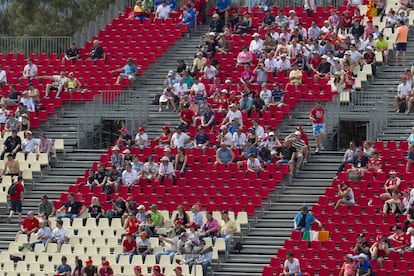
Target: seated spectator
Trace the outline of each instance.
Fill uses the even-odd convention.
[[[154,148],[163,147],[168,147],[170,146],[172,134],[171,131],[167,125],[164,125],[162,128],[162,133],[153,141],[158,141],[159,143],[159,145]]]
[[[99,40],[94,40],[93,42],[93,46],[89,52],[88,57],[89,59],[93,60],[94,64],[96,64],[96,61],[100,59],[106,60],[105,59],[105,55],[104,50],[100,45],[100,44]]]
[[[48,139],[45,133],[41,133],[39,136],[38,153],[38,154],[42,153],[46,153],[47,154],[49,158],[55,154],[52,141],[49,137]]]
[[[376,242],[372,245],[370,249],[371,255],[371,259],[377,261],[378,268],[382,270],[382,263],[385,258],[389,256],[389,252],[390,252],[388,243],[386,240],[386,236],[382,234],[378,234],[376,238]]]
[[[414,229],[413,227],[409,227],[406,232],[406,233],[410,238],[410,244],[409,251],[414,251]]]
[[[14,154],[10,153],[9,153],[5,155],[7,159],[5,163],[4,162],[4,167],[3,171],[2,176],[6,175],[14,177],[20,175],[20,166],[19,161],[15,160]]]
[[[338,185],[338,195],[342,198],[337,201],[334,208],[336,210],[341,205],[351,206],[355,205],[355,199],[354,194],[352,188],[349,187],[349,183],[347,182],[341,183],[343,184]]]
[[[203,52],[197,52],[196,56],[193,61],[193,64],[191,72],[194,73],[198,72],[203,70],[206,63],[207,59],[204,57]]]
[[[347,254],[344,259],[345,259],[343,264],[339,273],[340,276],[355,276],[356,274],[356,264],[354,260],[354,256],[351,254]]]
[[[163,184],[165,179],[167,179],[172,178],[173,184],[174,185],[176,185],[176,177],[174,169],[172,162],[170,162],[169,158],[164,156],[165,157],[161,158],[161,163],[159,167],[159,174],[161,186]]]
[[[134,7],[134,17],[135,19],[139,19],[142,24],[146,18],[148,14],[143,5],[143,4],[141,0],[137,0]]]
[[[248,173],[248,172],[252,172],[256,173],[257,177],[258,178],[259,178],[261,173],[263,170],[260,161],[256,156],[256,154],[252,153],[248,156],[247,163],[247,169],[245,172],[245,177],[247,177]]]
[[[38,207],[38,216],[40,217],[45,216],[47,219],[49,216],[53,216],[55,213],[55,208],[52,202],[48,200],[48,196],[45,194],[41,196],[41,201]]]
[[[147,213],[144,217],[146,217],[142,221],[139,226],[139,233],[141,233],[145,231],[149,236],[154,236],[155,232],[155,226],[153,221],[151,217],[151,214]]]
[[[194,258],[194,260],[189,263],[188,264],[190,268],[190,272],[194,266],[195,265],[201,265],[202,267],[203,272],[203,276],[207,276],[208,275],[207,270],[208,272],[208,268],[211,264],[212,259],[213,255],[213,251],[212,247],[206,247],[206,242],[203,240],[201,240],[199,245],[200,249],[200,253]]]
[[[15,85],[11,84],[9,88],[10,90],[9,94],[8,95],[7,99],[5,99],[5,103],[8,105],[13,106],[19,103],[20,102],[21,94],[18,90],[17,92]]]
[[[411,171],[411,167],[414,162],[414,144],[410,144],[407,157],[406,170],[406,172],[410,172]]]
[[[1,63],[0,65],[0,89],[1,89],[3,85],[7,84],[7,74],[5,70],[3,69],[2,68]]]
[[[280,276],[297,276],[302,275],[299,260],[296,258],[295,258],[293,253],[292,252],[288,252],[287,254],[287,258],[284,263],[283,268],[283,272],[278,275]]]
[[[181,126],[177,126],[176,128],[176,132],[172,135],[170,147],[175,148],[184,147],[182,148],[188,147],[189,143],[191,142],[191,138],[184,132]],[[184,111],[183,116],[183,117],[188,118],[186,114],[190,114],[188,115],[194,114],[189,112],[188,107],[186,107],[186,111]]]
[[[240,82],[243,84],[250,84],[254,82],[254,74],[250,69],[250,65],[244,65],[244,70],[240,75]]]
[[[47,241],[51,238],[51,231],[47,224],[47,221],[43,220],[40,220],[39,223],[39,228],[36,233],[36,241],[32,242],[30,245],[30,249],[33,251],[36,245],[37,244],[41,244],[45,245]]]
[[[212,83],[214,78],[217,76],[218,72],[217,68],[216,67],[212,65],[210,60],[207,60],[203,69],[204,77],[208,79],[209,83]]]
[[[46,85],[45,92],[46,92],[45,97],[47,99],[49,98],[50,90],[57,91],[56,98],[59,99],[60,97],[61,92],[63,91],[68,80],[69,79],[65,76],[66,72],[64,71],[63,71],[59,74],[61,75],[43,76],[39,76],[38,78],[48,79],[53,81],[53,82]]]
[[[138,128],[138,131],[135,137],[135,142],[134,146],[137,147],[141,148],[139,149],[143,149],[148,146],[149,146],[148,137],[147,133],[145,132],[145,128],[141,126],[141,127]]]
[[[237,119],[237,121],[238,125],[242,127],[243,125],[243,119],[242,114],[240,110],[238,110],[237,105],[233,103],[229,105],[229,109],[226,116],[222,122],[221,124],[224,125],[228,125],[233,119]]]
[[[76,200],[75,201],[75,197],[74,193],[69,193],[67,202],[60,208],[56,212],[59,213],[65,210],[65,214],[58,217],[59,219],[64,218],[69,218],[72,220],[77,217],[83,212],[85,208],[80,201]]]
[[[197,229],[201,227],[204,223],[203,221],[203,217],[200,211],[200,209],[199,205],[193,205],[191,208],[191,212],[193,213],[192,220],[196,225]]]
[[[387,237],[387,241],[388,240],[390,244],[390,248],[389,249],[390,251],[394,251],[402,253],[407,247],[407,245],[405,241],[405,236],[400,225],[396,225],[393,229],[394,233],[393,233]]]
[[[284,90],[280,88],[280,84],[278,83],[274,83],[273,85],[273,89],[271,93],[271,105],[276,105],[278,108],[280,110],[282,106],[286,105],[284,101],[284,94],[285,94]]]
[[[296,148],[292,146],[292,141],[288,140],[286,140],[283,145],[279,150],[279,155],[280,159],[276,163],[278,169],[280,168],[280,164],[288,164],[289,168],[289,175],[293,175],[295,168],[296,152]]]
[[[16,239],[17,241],[17,237],[22,234],[26,234],[27,236],[27,240],[29,241],[32,233],[36,233],[38,231],[39,227],[39,221],[31,210],[27,213],[27,217],[21,222],[20,229],[17,233],[16,235]]]
[[[108,260],[104,260],[102,263],[102,265],[100,269],[99,267],[98,274],[98,275],[103,276],[110,276],[114,275],[113,269],[110,266],[110,262]]]
[[[292,145],[296,150],[296,172],[299,172],[299,170],[302,166],[302,165],[307,163],[307,158],[309,154],[309,149],[305,142],[301,137],[301,132],[297,130],[292,134],[285,138],[292,141]]]
[[[40,94],[38,89],[34,87],[35,86],[31,83],[29,83],[27,92],[29,93],[29,96],[32,101],[34,105],[39,104],[40,104]]]
[[[33,63],[33,59],[32,58],[28,58],[27,61],[28,63],[24,66],[23,70],[23,74],[22,79],[28,79],[30,84],[33,78],[35,78],[38,74],[38,69],[37,65]]]
[[[20,136],[17,135],[17,129],[13,128],[12,130],[12,134],[6,138],[6,139],[3,144],[4,144],[3,150],[2,150],[0,158],[3,160],[6,153],[8,153],[14,155],[19,151],[21,151],[21,140]],[[3,170],[3,174],[5,173]]]
[[[104,216],[104,211],[100,204],[99,200],[98,198],[94,196],[92,199],[91,204],[88,209],[88,213],[91,215],[89,216],[98,220],[100,218]]]
[[[371,244],[366,240],[366,237],[364,233],[360,233],[357,237],[355,247],[354,245],[353,252],[356,254],[367,254],[369,257],[370,253]]]
[[[86,264],[85,267],[83,267],[81,271],[81,275],[89,276],[93,276],[97,275],[97,267],[93,265],[93,260],[89,258],[89,259],[86,260],[85,263]]]
[[[35,105],[32,99],[32,98],[29,97],[30,92],[28,91],[24,91],[23,93],[23,97],[20,98],[19,105],[23,105],[27,114],[30,110],[30,112],[34,112],[35,110]],[[18,117],[21,116],[25,113],[20,113],[15,115]]]
[[[212,213],[211,211],[207,211],[206,216],[206,222],[201,226],[200,231],[201,229],[200,236],[200,240],[201,240],[206,237],[208,237],[215,238],[219,233],[219,225],[218,221],[214,218]]]
[[[158,164],[154,162],[154,159],[151,155],[149,158],[148,156],[148,160],[143,166],[139,176],[141,180],[142,179],[147,179],[150,181],[153,179],[158,178],[158,174],[159,170]]]
[[[122,127],[120,130],[120,135],[117,141],[117,145],[120,147],[127,147],[131,146],[132,141],[133,139],[131,135],[130,135],[125,127]]]
[[[57,251],[59,254],[61,250],[61,246],[65,243],[69,241],[68,232],[66,228],[63,228],[63,222],[61,219],[57,219],[59,220],[56,220],[56,228],[53,229],[50,239],[46,242],[45,246],[45,250],[47,253],[48,244],[52,243],[56,243],[57,245]]]
[[[398,192],[398,188],[401,183],[401,180],[397,175],[396,171],[392,170],[389,172],[390,177],[388,178],[384,184],[384,187],[385,193],[380,194],[381,199],[384,201],[391,198],[393,193],[396,192]]]
[[[410,224],[414,223],[414,202],[411,202],[407,211],[407,215],[406,219],[403,223],[403,231],[406,232]]]
[[[363,145],[363,151],[365,155],[369,158],[371,158],[373,154],[373,152],[376,150],[372,147],[372,143],[369,141],[365,141]]]
[[[137,185],[138,183],[138,174],[134,169],[133,171],[132,166],[130,162],[127,162],[125,165],[125,169],[122,173],[122,184],[128,186],[129,188],[134,185]]]
[[[61,260],[61,264],[59,264],[56,268],[56,274],[54,275],[59,275],[70,276],[72,271],[71,266],[67,264],[67,258],[66,256],[62,256]]]
[[[224,211],[221,213],[222,221],[220,222],[219,229],[220,237],[224,238],[225,239],[226,249],[226,254],[230,253],[231,247],[231,243],[233,240],[233,236],[237,229],[236,223],[229,218],[229,216],[228,211]]]
[[[146,212],[145,207],[144,205],[140,205],[137,207],[137,211],[136,216],[137,220],[141,222],[140,224],[146,220]]]
[[[202,114],[201,119],[201,126],[205,127],[209,127],[211,129],[215,126],[216,122],[215,117],[215,113],[212,108],[210,104],[207,104],[205,108],[205,110]]]
[[[253,57],[252,53],[249,51],[249,47],[246,45],[245,44],[242,48],[241,53],[240,51],[237,57],[237,61],[236,66],[243,65],[243,66],[248,65],[250,65],[252,61]]]
[[[216,154],[216,160],[214,164],[214,167],[217,167],[218,164],[225,164],[226,166],[234,161],[235,156],[232,150],[228,147],[226,143],[222,142],[220,146],[221,147],[217,149]]]
[[[351,168],[347,170],[348,176],[352,173],[353,174],[360,175],[358,176],[363,177],[364,174],[367,170],[368,162],[368,158],[364,153],[362,148],[358,148],[356,151],[356,155],[357,154],[354,158],[352,164],[352,168]]]
[[[287,57],[287,54],[284,53],[280,55],[280,58],[276,65],[276,70],[279,72],[284,72],[287,76],[287,74],[291,68],[291,64]],[[293,79],[293,76],[298,75],[297,69],[292,75],[292,77]],[[292,84],[294,84],[298,81],[291,79],[293,80]],[[289,79],[290,77],[290,72],[289,74]],[[296,78],[298,76],[294,77]]]
[[[119,263],[119,260],[122,255],[128,255],[129,257],[129,262],[132,263],[133,255],[134,257],[137,253],[137,243],[134,238],[133,239],[132,233],[129,232],[125,234],[125,239],[122,241],[123,251],[122,253],[118,253],[116,257],[116,262]]]
[[[170,87],[166,87],[168,88],[165,88],[162,94],[159,99],[159,112],[163,111],[162,110],[162,106],[166,104],[166,108],[168,111],[170,104],[173,108],[173,112],[176,112],[177,110],[175,103],[175,96],[172,89]]]
[[[177,254],[177,244],[180,236],[175,234],[173,229],[171,228],[167,230],[167,233],[166,237],[162,236],[159,237],[160,243],[164,250],[159,252],[155,254],[156,262],[158,265],[160,262],[161,256],[165,255],[170,257],[170,261],[172,264],[174,256]]]
[[[137,255],[143,256],[142,257],[143,262],[145,262],[146,256],[152,253],[152,245],[147,232],[144,231],[140,233],[140,239],[137,243]]]
[[[155,17],[158,18],[162,19],[165,22],[166,19],[169,18],[172,11],[169,5],[167,5],[167,1],[165,0],[164,0],[161,5],[159,5],[156,9]]]
[[[126,204],[124,200],[121,196],[117,196],[115,200],[112,200],[112,209],[106,212],[106,217],[110,220],[112,220],[112,218],[122,218],[122,217],[126,210]]]
[[[193,147],[200,148],[204,151],[209,145],[210,144],[210,140],[209,136],[205,131],[205,127],[201,125],[200,125],[198,129],[198,133],[194,136],[194,142],[193,140],[194,145],[195,146]]]
[[[138,71],[139,67],[134,64],[133,65],[133,60],[132,58],[128,58],[127,60],[127,64],[125,65],[121,68],[109,71],[112,73],[120,72],[120,73],[115,84],[113,85],[119,85],[122,79],[124,78],[128,79],[129,83],[129,87],[133,87],[134,83],[136,79],[136,75]]]
[[[385,38],[384,40],[384,35],[381,33],[378,34],[378,38],[375,42],[375,47],[376,51],[378,51],[382,53],[383,60],[384,64],[388,65],[388,42]]]
[[[374,151],[371,158],[369,160],[368,166],[368,170],[372,172],[374,175],[375,177],[378,173],[382,173],[382,168],[383,162],[381,157],[379,157],[379,154],[377,150],[374,150]]]
[[[239,127],[235,130],[237,131],[233,133],[232,139],[232,143],[231,147],[234,148],[236,148],[240,150],[243,150],[247,141],[247,137],[245,133],[243,133],[243,128],[241,127]]]
[[[164,274],[162,274],[161,267],[159,265],[155,265],[153,266],[152,267],[152,272],[151,276],[164,276]]]
[[[403,207],[403,205],[401,201],[399,192],[398,191],[392,193],[392,197],[390,199],[386,200],[383,206],[382,215],[385,217],[386,214],[390,212],[398,216],[404,212],[405,211]]]
[[[27,137],[25,138],[22,144],[22,150],[25,154],[26,158],[29,153],[33,153],[37,152],[38,148],[38,140],[32,138],[32,132],[30,131],[26,131],[25,136]]]
[[[306,205],[302,206],[299,213],[295,216],[294,221],[294,228],[295,230],[299,230],[303,232],[310,230],[311,226],[312,225],[310,224],[314,222],[318,224],[320,228],[323,228],[321,222],[315,218],[312,214],[308,212],[308,208]]]
[[[272,158],[276,157],[278,151],[282,146],[281,142],[280,142],[273,131],[270,131],[268,135],[268,139],[265,141],[264,146],[266,148],[270,151]]]
[[[76,43],[74,41],[68,49],[67,49],[61,62],[63,66],[65,63],[65,61],[71,61],[72,64],[75,64],[75,61],[78,59],[80,59],[80,52],[79,48],[76,47]]]
[[[184,109],[180,111],[180,121],[181,126],[187,130],[190,127],[194,125],[195,125],[195,115],[194,111],[190,109],[190,105],[188,104],[184,104]],[[174,139],[174,134],[173,137],[172,139]],[[173,144],[172,147],[174,147]],[[181,127],[180,128],[181,130]]]

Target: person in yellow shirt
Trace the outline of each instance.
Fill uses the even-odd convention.
[[[230,251],[231,247],[231,243],[233,239],[233,236],[237,229],[236,223],[229,218],[228,211],[223,211],[222,214],[222,220],[220,223],[220,237],[221,237],[225,239],[226,249],[226,253],[227,255]]]
[[[146,13],[141,0],[137,0],[135,5],[134,8],[134,15],[135,19],[139,19],[141,22],[142,23],[146,18]]]
[[[381,33],[379,33],[378,38],[375,42],[375,46],[376,50],[381,52],[383,57],[383,62],[386,64],[388,64],[388,42],[385,38],[384,40],[384,35]]]
[[[293,85],[297,86],[301,84],[302,84],[302,72],[299,67],[297,63],[295,62],[292,66],[292,70],[290,71],[289,76],[290,84],[295,84]]]

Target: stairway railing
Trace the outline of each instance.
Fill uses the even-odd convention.
[[[120,121],[128,130],[136,129],[138,126],[146,124],[149,116],[148,109],[150,102],[150,98],[140,96],[138,91],[134,90],[129,90],[115,91],[100,91],[99,94],[94,95],[93,101],[86,103],[84,110],[79,111],[78,116],[78,148],[84,148],[91,147],[93,140],[98,140],[98,147],[102,149],[103,135],[104,130],[102,124],[104,120],[113,121]]]
[[[369,114],[369,123],[366,129],[366,136],[367,140],[371,141],[375,141],[380,133],[383,131],[388,124],[389,117],[388,106],[388,95],[383,94],[381,99],[375,102],[375,107],[371,108]]]

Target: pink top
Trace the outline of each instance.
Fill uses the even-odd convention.
[[[251,52],[249,51],[246,52],[242,51],[238,54],[238,55],[237,59],[239,63],[244,63],[251,62],[251,61],[253,57]]]
[[[355,262],[350,263],[346,263],[346,262],[344,263],[342,268],[344,269],[344,276],[355,276],[356,268]]]

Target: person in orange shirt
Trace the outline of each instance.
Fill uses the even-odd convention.
[[[398,24],[398,26],[396,30],[396,34],[397,34],[395,42],[396,48],[395,57],[396,61],[396,65],[398,65],[399,59],[399,53],[402,52],[402,66],[406,65],[405,64],[406,58],[406,50],[408,38],[408,32],[409,30],[407,25],[405,25],[404,21],[400,20]]]

